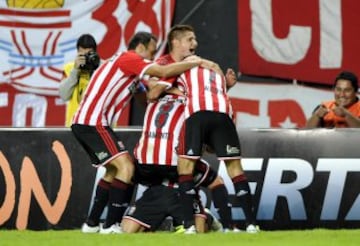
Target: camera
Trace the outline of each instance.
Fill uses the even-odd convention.
[[[98,68],[98,67],[100,63],[100,58],[96,51],[90,51],[84,55],[85,57],[85,64],[81,65],[80,68],[84,70],[92,71]]]

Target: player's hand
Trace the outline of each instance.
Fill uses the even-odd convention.
[[[200,66],[214,71],[219,74],[223,76],[224,76],[223,72],[219,65],[216,63],[212,61],[202,58],[202,61]]]
[[[202,58],[196,55],[189,55],[191,56],[187,56],[184,60],[184,61],[189,62],[193,62],[199,64],[197,65],[201,65],[202,61]]]

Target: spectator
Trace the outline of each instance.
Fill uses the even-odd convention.
[[[324,102],[319,105],[315,108],[311,117],[307,120],[306,125],[307,128],[323,127],[328,128],[344,128],[348,127],[351,128],[355,128],[360,127],[360,104],[358,96],[357,98],[358,84],[358,78],[353,72],[343,71],[336,77],[334,87],[334,100]]]
[[[63,100],[68,102],[67,104],[66,113],[65,126],[70,127],[72,119],[79,105],[81,99],[93,72],[97,69],[100,61],[99,57],[96,52],[97,48],[97,44],[93,36],[89,34],[84,34],[79,37],[76,46],[77,50],[77,54],[74,61],[69,63],[65,64],[63,74],[64,72],[64,79],[60,83],[59,88],[59,92],[60,96]],[[89,57],[88,64],[85,62],[87,61],[86,57]]]

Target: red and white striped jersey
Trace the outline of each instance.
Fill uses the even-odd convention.
[[[96,125],[109,126],[116,122],[122,111],[129,102],[136,86],[140,78],[142,78],[146,70],[155,63],[143,59],[143,58],[133,51],[128,51],[114,56],[114,57],[102,64],[94,73],[87,87],[83,98],[73,119],[73,124]]]
[[[230,100],[226,92],[226,88],[225,77],[211,70],[200,67],[195,67],[180,75],[178,82],[179,82],[179,87],[181,87],[185,94],[187,99],[186,101],[185,114],[186,118],[198,111],[206,110],[211,111],[219,112],[227,114],[232,118],[232,109],[231,105]]]
[[[158,100],[158,101],[149,103],[146,109],[142,134],[138,143],[134,150],[134,156],[141,164],[147,164],[177,166],[177,155],[174,148],[177,146],[180,130],[184,120],[184,115],[185,99],[186,98],[174,95],[166,95],[165,97]]]

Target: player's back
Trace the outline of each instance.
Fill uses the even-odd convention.
[[[181,75],[179,81],[180,86],[184,92],[187,98],[186,102],[186,106],[185,113],[187,117],[196,112],[205,110],[209,111],[213,111],[225,113],[231,115],[232,111],[230,101],[226,91],[225,77],[219,74],[212,70],[199,67],[194,67]]]

